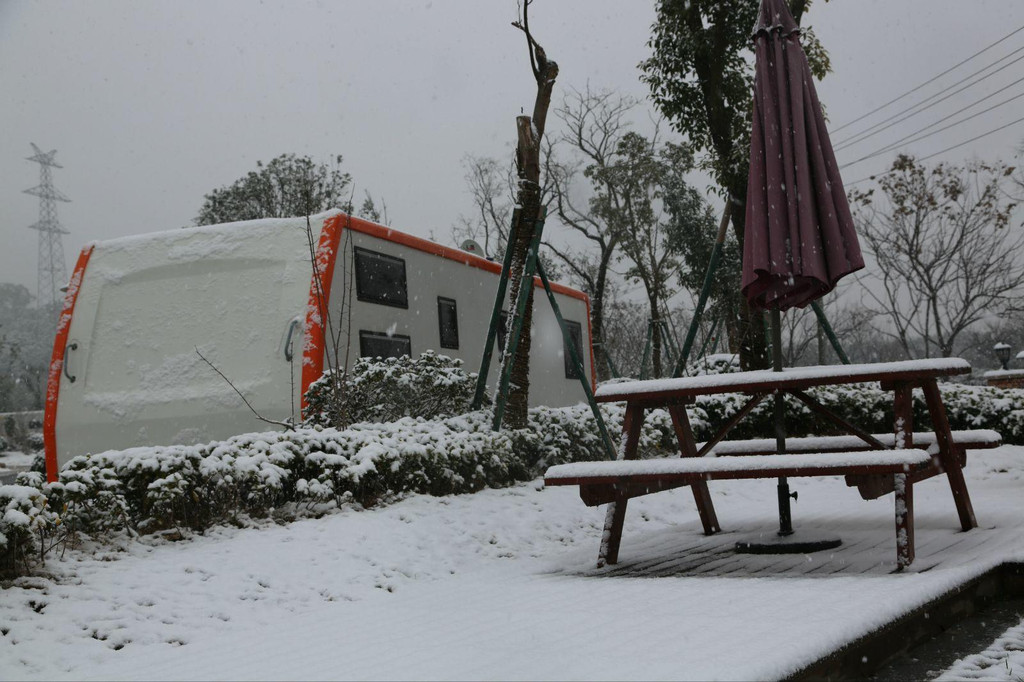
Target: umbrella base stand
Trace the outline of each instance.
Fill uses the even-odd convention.
[[[738,541],[735,546],[735,551],[739,553],[754,554],[802,554],[834,549],[842,544],[841,538],[813,531],[797,531],[792,534],[783,536],[776,533],[759,535],[746,540]]]

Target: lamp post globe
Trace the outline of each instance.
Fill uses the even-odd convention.
[[[1011,352],[1011,348],[1007,343],[1000,342],[993,345],[993,350],[1001,365],[1002,370],[1007,370]]]

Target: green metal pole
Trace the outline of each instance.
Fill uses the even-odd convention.
[[[512,367],[522,331],[523,319],[537,266],[540,242],[546,216],[546,209],[542,207],[538,219],[534,224],[534,228],[520,284],[511,331],[506,343],[501,377],[495,402],[492,430],[499,431],[507,401]]]
[[[694,314],[672,376],[677,377],[681,375],[689,358],[689,355],[695,340],[701,318],[709,296],[714,274],[717,268],[724,246],[731,210],[731,201],[727,201],[722,217],[715,243],[702,288]]]
[[[617,379],[621,377],[621,376],[611,357],[609,353],[605,350],[603,353],[605,359],[612,377]]]
[[[596,342],[591,345],[596,348],[600,347],[601,351],[600,355],[604,360],[607,369],[612,378],[619,378],[618,372],[610,356],[606,350],[603,343],[599,342]]]
[[[516,240],[520,210],[518,208],[514,210],[501,273],[495,298],[484,348],[483,356],[478,374],[478,379],[471,409],[476,410],[481,408],[485,392],[487,379],[498,326],[501,321],[501,312],[506,294],[512,255],[513,245]]]
[[[665,334],[667,338],[667,342],[670,344],[672,353],[676,355],[679,351],[679,341],[673,326],[669,324],[669,321],[663,320],[662,323]]]
[[[842,364],[852,364],[841,346],[818,301],[814,301],[811,305],[819,324],[824,331],[826,335]]]
[[[721,317],[717,317],[714,321],[711,328],[700,349],[698,352],[698,357],[702,357],[705,355],[705,351],[709,343],[713,338],[718,326],[721,321]]]
[[[667,321],[663,320],[659,320],[659,326],[666,350],[666,361],[674,357],[678,360],[679,352],[679,348],[675,338],[674,334]],[[666,362],[665,367],[671,363]]]
[[[581,360],[577,353],[575,344],[567,328],[545,272],[539,261],[536,269],[540,277],[549,301],[563,336],[564,345],[568,348],[571,360],[598,425],[600,433],[610,460],[616,459],[616,449],[610,436],[593,393]]]

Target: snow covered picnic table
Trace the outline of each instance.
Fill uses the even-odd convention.
[[[857,486],[865,500],[894,492],[898,567],[906,567],[914,560],[913,483],[941,474],[947,477],[963,531],[978,526],[963,474],[967,448],[999,446],[1000,434],[989,431],[951,432],[937,379],[971,372],[970,364],[959,358],[882,363],[804,367],[775,372],[763,370],[693,377],[625,382],[602,386],[594,395],[599,402],[627,402],[618,461],[577,463],[551,467],[544,478],[547,485],[580,485],[580,496],[588,506],[610,503],[598,565],[617,563],[627,503],[630,498],[685,486],[691,488],[705,534],[714,534],[721,530],[707,484],[711,480],[797,476],[845,475],[848,486]],[[762,440],[722,442],[728,432],[770,394],[788,393],[849,435],[800,440],[799,454],[767,453]],[[893,393],[895,421],[892,434],[870,434],[839,416],[805,392],[806,388],[873,382]],[[685,407],[699,396],[727,392],[744,393],[750,397],[737,413],[706,443],[697,444]],[[677,437],[681,460],[638,460],[638,447],[645,409],[667,408]],[[933,431],[927,435],[913,431],[912,391],[917,387],[923,390]],[[914,449],[916,444],[932,446],[927,450]],[[729,455],[718,456],[717,447]]]

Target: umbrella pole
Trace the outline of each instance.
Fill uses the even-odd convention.
[[[791,512],[791,498],[796,498],[796,493],[791,494],[787,477],[779,477],[777,487],[779,514],[779,528],[777,537],[769,540],[759,536],[754,539],[737,541],[735,548],[737,552],[755,554],[775,554],[808,553],[839,547],[842,543],[840,538],[822,535],[816,536],[803,531],[794,538],[789,538],[794,534]],[[773,365],[773,371],[781,372],[783,368],[781,314],[778,309],[770,311],[770,329]],[[786,437],[784,393],[776,390],[774,406],[774,426],[777,452],[783,455],[786,451]]]
[[[779,477],[777,487],[780,527],[778,532],[779,536],[787,536],[793,533],[790,499],[790,490],[787,477]],[[785,404],[784,396],[781,391],[776,391],[774,399],[774,428],[776,440],[776,450],[778,454],[785,454],[786,448]],[[774,308],[771,312],[771,341],[773,364],[773,371],[781,372],[783,368],[781,321],[781,312]]]

